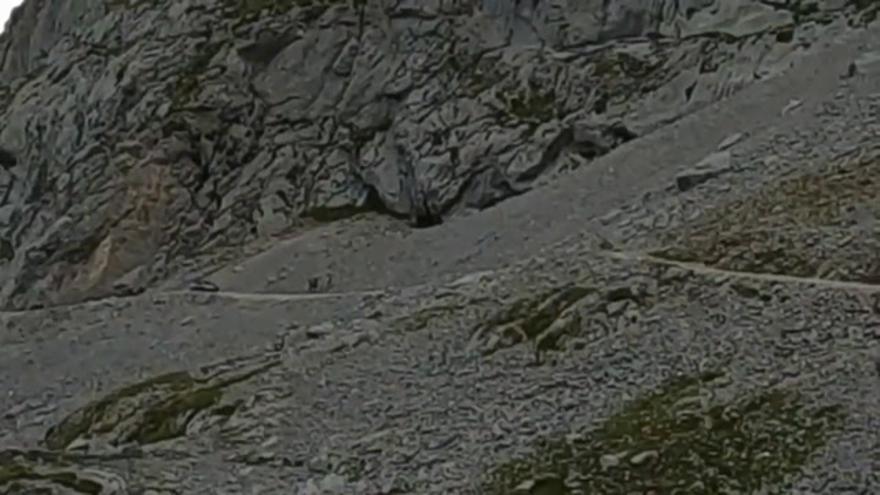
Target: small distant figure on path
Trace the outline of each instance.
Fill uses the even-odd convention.
[[[317,276],[310,277],[308,280],[308,292],[313,293],[321,291],[328,291],[332,285],[332,274],[327,273],[324,278],[324,283],[322,287],[321,282],[321,277]]]

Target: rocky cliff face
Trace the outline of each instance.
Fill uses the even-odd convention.
[[[51,306],[0,313],[0,495],[173,495],[258,494],[337,495],[569,495],[637,493],[880,493],[880,261],[880,24],[872,22],[878,2],[807,4],[803,2],[667,2],[407,4],[153,3],[27,2],[0,41],[3,72],[1,292],[6,307]],[[173,270],[186,269],[289,229],[307,229],[209,274],[219,291],[175,287]],[[167,282],[130,297],[99,297],[116,290],[167,278]],[[322,275],[317,291],[304,292],[315,275]]]
[[[551,176],[588,165],[595,157],[784,68],[801,53],[844,28],[858,26],[873,19],[875,1],[771,2],[752,0],[418,0],[183,0],[27,0],[14,14],[0,43],[0,304],[7,309],[68,303],[150,284],[181,268],[181,261],[215,256],[257,239],[371,210],[409,220],[415,226],[429,226],[465,210],[486,208],[538,185]]]

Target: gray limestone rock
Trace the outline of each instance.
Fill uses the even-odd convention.
[[[847,2],[827,2],[813,9],[772,5],[755,0],[621,1],[614,2],[559,0],[517,2],[512,0],[402,1],[390,6],[381,1],[251,2],[224,0],[101,1],[28,0],[14,12],[0,43],[0,306],[11,308],[68,303],[112,294],[120,279],[137,270],[139,283],[149,285],[180,269],[181,260],[232,252],[260,238],[282,234],[314,221],[328,222],[370,210],[409,220],[414,227],[429,227],[463,211],[491,207],[733,92],[757,78],[778,73],[824,33],[835,37],[858,12]],[[61,232],[50,236],[60,218],[70,219]]]
[[[750,2],[398,2],[386,11],[367,1],[216,2],[111,2],[92,5],[100,14],[76,26],[43,8],[75,15],[73,7],[45,0],[26,4],[14,22],[48,16],[43,29],[72,30],[34,73],[10,75],[0,147],[16,158],[8,170],[1,167],[0,296],[26,311],[0,310],[0,494],[510,494],[663,493],[670,488],[692,493],[880,493],[880,394],[876,394],[880,337],[880,187],[880,79],[840,76],[854,59],[880,48],[880,26],[857,30],[868,13],[834,12],[849,2],[823,2],[824,10],[775,11]],[[464,29],[467,25],[500,61],[482,68],[514,70],[476,93],[502,95],[508,83],[542,76],[540,88],[566,82],[587,58],[656,44],[695,61],[712,55],[686,43],[719,42],[740,55],[719,67],[738,69],[764,39],[800,43],[840,28],[853,30],[775,77],[736,91],[735,83],[702,102],[720,100],[671,124],[681,110],[656,113],[681,96],[671,80],[645,88],[644,77],[611,72],[626,85],[599,113],[574,106],[535,117],[536,99],[510,99],[516,119],[458,99],[423,71],[435,70],[436,50],[480,50],[480,44],[430,45]],[[194,99],[169,100],[160,90],[195,47],[186,42],[226,40],[185,87]],[[209,274],[196,258],[239,247],[262,235],[228,268]],[[340,124],[357,123],[354,153],[375,153],[373,167],[349,168]],[[352,47],[367,43],[378,19],[388,37],[372,67]],[[134,35],[117,53],[82,41],[98,32]],[[413,230],[401,222],[419,209],[442,216],[436,228]],[[786,29],[729,39],[780,18],[798,23],[799,39]],[[457,175],[446,175],[441,150],[451,142],[459,148]],[[673,185],[681,167],[693,165],[690,181],[712,180],[683,192]],[[116,83],[143,93],[115,108]],[[671,26],[713,32],[664,40]],[[70,77],[54,65],[68,55],[80,49]],[[286,221],[309,230],[280,238]],[[694,64],[676,80],[707,76]],[[584,88],[575,84],[554,94],[564,100]],[[387,117],[393,125],[375,127],[369,137],[357,133]],[[665,67],[686,67],[680,59],[658,57]],[[108,80],[76,78],[104,71],[107,58]],[[790,101],[801,102],[795,112],[779,112]],[[177,269],[166,285],[148,286]],[[288,74],[259,81],[281,67]],[[163,44],[183,45],[169,56]]]
[[[692,167],[681,172],[677,175],[675,180],[677,189],[683,192],[687,191],[724,173],[731,169],[731,155],[729,151],[718,151],[708,156]]]

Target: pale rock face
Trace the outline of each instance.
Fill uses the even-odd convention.
[[[102,296],[117,280],[135,271],[145,284],[163,278],[181,259],[238,246],[294,228],[307,218],[326,221],[376,209],[402,218],[447,217],[467,209],[486,208],[588,162],[616,146],[738,90],[756,78],[776,74],[819,36],[836,36],[856,14],[847,2],[824,2],[814,11],[796,12],[755,0],[539,0],[327,1],[251,3],[228,0],[145,1],[131,0],[28,0],[16,13],[0,43],[0,300],[3,307],[24,307]]]

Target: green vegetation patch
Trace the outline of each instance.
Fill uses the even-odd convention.
[[[72,413],[47,431],[44,440],[48,448],[58,450],[65,449],[78,439],[105,436],[111,445],[122,445],[134,442],[141,445],[155,443],[183,436],[189,423],[197,413],[210,409],[212,414],[230,416],[236,409],[221,405],[224,389],[232,384],[246,380],[278,364],[271,362],[266,365],[223,379],[209,381],[195,378],[186,372],[173,372],[122,388]]]
[[[483,348],[483,354],[488,355],[502,348],[510,347],[523,342],[533,342],[537,348],[552,348],[559,337],[580,323],[576,318],[566,318],[570,314],[565,311],[595,291],[591,288],[574,284],[543,291],[533,295],[517,299],[475,329],[474,334],[478,340],[488,339],[488,343]],[[547,333],[551,329],[556,331]]]
[[[8,450],[0,452],[0,493],[39,493],[35,485],[54,485],[86,495],[96,495],[101,493],[102,489],[101,485],[95,482],[84,478],[75,473],[73,469],[58,459],[50,459],[46,456],[36,456],[24,451]]]
[[[71,414],[57,425],[49,429],[45,436],[45,444],[52,449],[64,449],[78,438],[92,434],[112,433],[117,426],[136,418],[134,426],[119,436],[114,443],[120,444],[132,441],[139,443],[149,443],[181,435],[186,426],[181,417],[213,405],[222,397],[220,391],[214,388],[199,388],[196,381],[186,372],[174,372],[119,389]]]
[[[525,338],[534,339],[545,329],[556,320],[562,311],[577,301],[585,297],[592,292],[590,288],[572,285],[539,294],[533,297],[518,300],[492,322],[497,325],[516,323]]]
[[[592,55],[592,84],[596,88],[598,99],[593,110],[599,113],[604,113],[608,104],[623,102],[655,90],[661,86],[669,75],[662,65],[665,58],[656,54],[648,59],[644,59],[628,53],[609,48]]]
[[[545,495],[579,494],[680,493],[782,493],[783,488],[842,425],[845,416],[841,407],[813,407],[794,389],[769,389],[721,404],[708,404],[700,399],[720,373],[671,380],[654,392],[631,403],[596,429],[576,438],[548,438],[539,442],[531,456],[501,464],[488,473],[483,489],[487,495],[508,495],[518,493],[541,493]]]
[[[202,80],[205,74],[208,70],[211,62],[223,45],[216,43],[205,43],[197,48],[196,54],[180,72],[174,88],[174,92],[172,98],[173,108],[178,109],[192,101],[202,88]]]
[[[624,317],[625,310],[637,307],[645,311],[655,305],[656,299],[636,287],[627,285],[613,285],[598,289],[582,280],[576,283],[570,283],[524,295],[506,303],[492,315],[476,325],[472,331],[471,346],[476,345],[485,357],[500,350],[522,344],[531,345],[538,363],[553,353],[568,351],[606,337],[608,332],[617,327],[615,320]]]
[[[509,76],[507,68],[501,61],[493,58],[469,56],[465,53],[458,53],[454,51],[447,56],[446,65],[452,76],[461,82],[464,94],[470,97],[474,97],[489,90],[496,85],[504,81]]]
[[[556,98],[555,91],[551,88],[543,90],[523,90],[508,97],[506,103],[510,114],[522,120],[533,120],[539,122],[545,122],[551,120],[556,117]]]
[[[696,262],[731,270],[802,276],[826,276],[819,269],[825,266],[833,266],[837,272],[835,278],[856,281],[876,280],[880,274],[880,259],[875,254],[880,241],[877,231],[866,232],[863,227],[880,218],[880,158],[843,161],[820,172],[784,178],[750,196],[708,211],[694,223],[661,239],[661,243],[669,247],[654,253],[659,256],[679,261]]]

